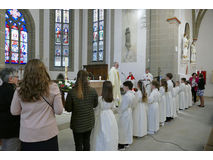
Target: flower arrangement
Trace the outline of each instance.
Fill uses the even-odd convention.
[[[75,83],[73,81],[69,80],[67,80],[67,82],[63,80],[62,82],[61,79],[58,83],[58,86],[61,91],[65,92],[69,92],[71,90]]]

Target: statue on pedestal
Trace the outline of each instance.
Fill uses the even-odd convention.
[[[184,34],[183,41],[183,54],[182,59],[185,60],[189,60],[188,52],[189,44],[189,40],[186,34]]]
[[[196,52],[195,41],[193,41],[191,45],[191,63],[195,63],[196,61]]]

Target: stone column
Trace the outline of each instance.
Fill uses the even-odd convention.
[[[150,63],[146,63],[150,65],[150,70],[154,77],[158,76],[159,69],[162,72],[159,74],[165,77],[165,74],[169,72],[173,73],[175,81],[177,79],[178,67],[178,54],[176,50],[176,46],[178,46],[178,25],[176,24],[169,24],[166,19],[173,17],[174,15],[174,10],[172,9],[165,9],[167,10],[161,9],[156,9],[158,10],[152,9],[150,15],[150,34],[149,41],[150,39],[149,52],[147,56],[148,57],[150,57]]]
[[[4,9],[0,9],[0,70],[5,67],[5,11]]]

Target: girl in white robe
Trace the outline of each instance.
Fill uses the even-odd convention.
[[[171,80],[173,77],[174,76],[170,73],[168,73],[167,72],[166,77],[168,88],[168,92],[165,93],[166,97],[167,113],[167,119],[168,121],[172,119],[173,115],[173,101],[172,96],[173,84]]]
[[[118,129],[117,122],[115,116],[113,112],[114,111],[116,110],[115,104],[113,100],[113,98],[112,85],[110,81],[105,81],[103,84],[102,95],[103,96],[99,97],[98,106],[96,107],[95,114],[95,125],[93,130],[91,134],[91,150],[96,151],[116,151],[118,147]]]
[[[176,105],[177,109],[176,107],[177,114],[178,112],[180,107],[179,102],[180,88],[179,84],[180,85],[179,81],[176,81],[176,88],[177,92],[176,99]]]
[[[123,95],[121,104],[119,107],[118,113],[119,115],[118,125],[119,133],[119,150],[122,150],[129,145],[133,143],[133,123],[132,114],[132,110],[135,100],[135,96],[133,91],[132,90],[133,85],[131,81],[127,81],[123,83],[123,88],[126,93]]]
[[[189,99],[188,86],[186,80],[185,82],[185,102],[186,100],[185,105],[185,109],[188,109],[189,107]]]
[[[159,86],[159,83],[156,81],[152,81],[152,91],[149,97],[148,98],[148,105],[149,103],[148,112],[148,134],[153,134],[159,130],[159,106],[158,101],[159,103],[160,94],[158,90]]]
[[[187,81],[188,90],[189,100],[189,104],[188,104],[190,108],[192,105],[192,95],[191,86],[189,81]]]
[[[136,103],[133,107],[133,136],[138,137],[138,138],[147,135],[147,110],[146,112],[147,106],[147,95],[143,81],[138,81],[137,85],[138,91],[137,93],[136,91]]]
[[[175,86],[175,82],[173,81],[172,80],[173,86],[172,91],[172,95],[173,107],[172,112],[173,110],[172,115],[173,118],[177,117],[177,111],[176,113],[177,108],[176,110],[177,106],[176,105],[176,100],[177,90]]]
[[[186,103],[185,86],[186,88],[185,83],[185,78],[181,78],[180,91],[179,103],[181,111],[182,110],[184,110],[186,105],[185,103]]]
[[[166,120],[166,100],[165,93],[168,91],[167,82],[165,79],[161,79],[161,86],[159,90],[160,94],[160,100],[161,98],[159,106],[160,118],[160,125],[163,126],[164,126],[164,124]]]

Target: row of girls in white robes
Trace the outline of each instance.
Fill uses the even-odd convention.
[[[183,110],[189,108],[191,105],[192,107],[192,100],[191,87],[190,83],[186,81],[186,78],[181,78],[180,91],[179,101],[180,109]]]
[[[113,101],[106,102],[104,98],[108,97],[106,95],[99,98],[99,104],[96,110],[96,115],[95,126],[92,132],[91,141],[91,150],[117,150],[117,148],[121,149],[125,149],[129,145],[133,143],[133,137],[142,137],[148,134],[154,134],[159,130],[159,126],[162,125],[163,126],[166,119],[176,117],[179,110],[182,106],[182,104],[189,106],[190,102],[185,95],[189,93],[190,89],[186,89],[185,83],[181,83],[180,87],[177,81],[175,85],[172,81],[172,76],[167,74],[167,80],[162,78],[160,89],[158,81],[152,81],[151,86],[151,94],[147,96],[145,87],[142,81],[139,81],[137,84],[138,91],[136,92],[132,91],[133,84],[129,81],[124,82],[123,86],[125,93],[127,94],[123,95],[121,104],[118,109],[114,105]],[[102,95],[105,93],[109,93],[107,89],[112,91],[111,81],[104,81]],[[113,111],[118,112],[118,123],[113,112]],[[181,102],[184,97],[184,103]],[[109,83],[107,88],[105,85]]]

